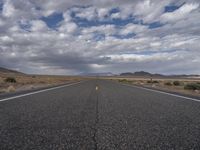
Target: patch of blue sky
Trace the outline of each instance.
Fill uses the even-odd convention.
[[[151,29],[158,28],[163,26],[165,25],[159,22],[152,22],[154,23],[147,24],[150,30]]]
[[[110,14],[116,13],[120,12],[120,9],[118,8],[114,8],[110,10],[109,13]]]
[[[165,12],[173,12],[179,8],[178,6],[166,6],[165,8]]]
[[[124,20],[120,19],[108,19],[100,20],[96,19],[92,20],[87,20],[87,19],[74,16],[71,17],[73,17],[73,21],[78,25],[81,27],[99,26],[102,25],[110,25],[123,26],[129,24],[129,23],[140,24],[143,22],[141,21],[139,21],[134,18],[130,17]]]
[[[117,34],[113,35],[115,37],[119,39],[128,39],[133,38],[137,35],[135,33],[131,33],[126,35],[121,35]]]
[[[58,26],[60,22],[64,20],[63,15],[62,13],[55,13],[47,17],[42,17],[41,20],[45,22],[49,28],[53,28],[53,29],[57,27]]]
[[[181,7],[186,3],[184,1],[182,4],[177,6],[178,5],[173,4],[166,6],[165,7],[165,12],[164,10],[165,14],[167,12],[174,12],[175,11]]]

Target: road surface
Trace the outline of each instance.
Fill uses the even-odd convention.
[[[131,87],[110,81],[102,80],[91,80],[76,84],[62,87],[11,99],[0,101],[0,150],[52,150],[117,150],[138,150],[142,149],[169,150],[175,149],[180,150],[200,149],[200,102],[192,100],[147,90],[135,87]]]

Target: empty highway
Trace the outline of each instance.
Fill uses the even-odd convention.
[[[195,150],[200,149],[200,102],[184,98],[135,87],[126,86],[112,81],[102,80],[90,80],[67,86],[42,91],[15,97],[8,99],[2,98],[0,101],[0,150],[90,150],[138,150],[142,149],[155,150]]]

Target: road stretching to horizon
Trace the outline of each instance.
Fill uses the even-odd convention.
[[[165,94],[138,88],[126,86],[112,81],[98,80],[91,80],[68,86],[66,86],[29,95],[22,97],[18,97],[4,101],[0,101],[0,150],[27,150],[31,149],[40,150],[64,150],[68,149],[73,150],[136,150],[144,149],[169,150],[175,149],[182,150],[200,149],[200,102]]]

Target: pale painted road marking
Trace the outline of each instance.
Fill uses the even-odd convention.
[[[0,99],[0,102],[14,99],[23,97],[36,94],[44,92],[53,90],[62,88],[71,86],[82,83],[82,82],[86,82],[85,81],[81,81],[79,82],[73,83],[60,86],[50,88],[46,89],[33,92],[27,93],[28,94],[23,94],[16,96],[11,97],[2,99]]]
[[[129,86],[127,87],[132,87],[145,90],[153,92],[155,92],[163,94],[172,96],[176,97],[190,100],[198,102],[200,102],[200,99],[192,98],[184,96],[179,95],[166,92],[162,91],[160,91],[156,90],[143,87],[136,86],[132,85],[122,84],[121,85]]]

